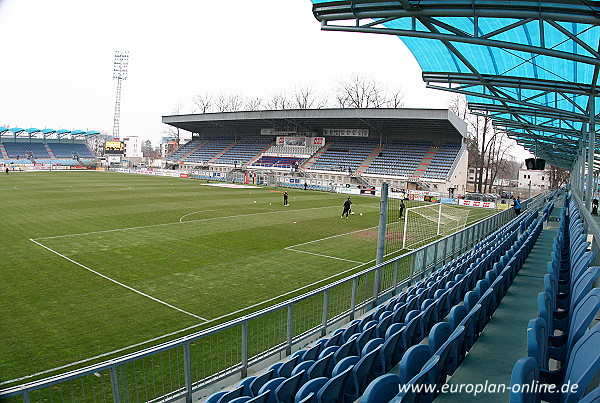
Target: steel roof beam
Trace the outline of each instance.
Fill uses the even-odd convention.
[[[578,83],[548,80],[543,80],[524,77],[499,76],[486,74],[481,74],[487,83],[495,86],[502,87],[544,91],[567,93],[589,96],[592,92],[600,96],[600,92],[595,86],[585,83]],[[468,73],[440,72],[423,72],[422,77],[425,82],[450,83],[454,83],[464,85],[483,85],[476,76]]]

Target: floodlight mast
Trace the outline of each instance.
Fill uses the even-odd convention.
[[[113,74],[113,79],[117,80],[116,98],[114,115],[113,132],[113,137],[119,138],[120,112],[121,89],[122,81],[127,79],[128,69],[128,57],[129,59],[128,51],[121,52],[116,50],[115,54]]]

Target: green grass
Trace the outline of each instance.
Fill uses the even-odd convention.
[[[290,206],[284,208],[282,194],[272,188],[236,189],[224,188],[194,180],[101,172],[36,172],[0,175],[3,213],[0,256],[2,271],[0,313],[3,341],[0,345],[0,381],[5,381],[103,354],[188,328],[187,333],[222,322],[309,290],[369,266],[375,258],[379,198],[354,196],[353,210],[356,214],[347,219],[340,219],[344,195],[289,189]]]

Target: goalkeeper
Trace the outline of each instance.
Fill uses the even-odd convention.
[[[352,201],[351,200],[351,196],[348,196],[347,200],[344,203],[343,207],[344,207],[341,217],[344,218],[348,218],[348,216],[351,210]]]

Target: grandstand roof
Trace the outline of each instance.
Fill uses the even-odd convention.
[[[588,126],[600,111],[600,105],[595,101],[600,65],[599,30],[600,2],[583,0],[514,1],[452,0],[401,0],[396,2],[369,0],[336,1],[324,0],[312,0],[314,14],[325,30],[360,32],[396,35],[400,37],[416,58],[423,71],[423,78],[429,87],[466,94],[471,111],[489,114],[494,120],[494,124],[503,129],[523,146],[554,165],[571,169],[576,162],[583,144],[585,149]]]
[[[18,127],[10,128],[4,127],[0,127],[0,138],[4,135],[9,135],[15,137],[17,137],[21,135],[27,137],[33,137],[40,136],[45,138],[50,136],[54,136],[61,138],[70,135],[73,137],[86,137],[99,134],[101,133],[97,131],[71,130],[62,129],[58,130],[50,129],[44,129],[30,128],[26,129]]]
[[[293,130],[300,132],[314,132],[321,135],[323,128],[360,128],[369,129],[375,133],[381,133],[391,137],[402,134],[415,133],[422,135],[434,134],[438,135],[443,134],[458,138],[466,136],[466,123],[459,118],[453,113],[445,109],[383,109],[310,109],[231,112],[162,116],[163,123],[198,134],[232,135],[236,134],[245,135],[259,135],[261,129],[273,128],[278,131]]]

